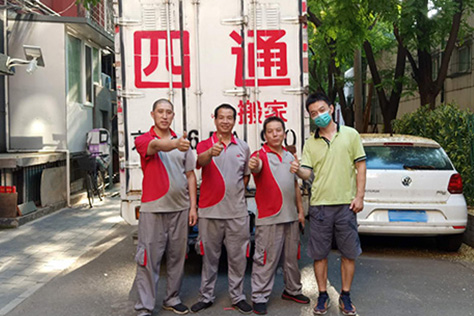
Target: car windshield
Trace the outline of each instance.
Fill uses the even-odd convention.
[[[422,170],[453,170],[453,167],[444,151],[440,148],[408,146],[386,146],[372,146],[364,146],[367,158],[367,169],[371,169]]]

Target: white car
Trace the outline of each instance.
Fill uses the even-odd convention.
[[[467,206],[462,191],[463,187],[461,177],[456,170],[445,152],[438,143],[430,139],[405,135],[371,134],[361,134],[362,140],[367,157],[367,179],[365,195],[364,208],[358,215],[359,234],[413,236],[437,236],[438,248],[449,251],[457,251],[462,243],[463,236],[467,223]]]

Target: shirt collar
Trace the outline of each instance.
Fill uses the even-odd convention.
[[[160,138],[156,133],[154,129],[155,126],[152,126],[149,131],[151,135],[152,136],[157,138],[160,139]],[[177,138],[177,134],[170,128],[170,133],[172,137],[173,138]]]
[[[217,137],[217,132],[214,132],[212,136],[213,144],[219,141],[219,139]],[[235,138],[233,134],[231,134],[231,143],[236,144],[237,144],[236,138]]]
[[[262,147],[263,151],[267,153],[272,153],[277,155],[280,159],[281,160],[282,156],[281,158],[280,154],[272,150],[268,144],[266,142]],[[286,151],[288,150],[284,147],[282,147],[284,151]]]
[[[320,136],[319,133],[320,128],[319,127],[315,130],[314,137],[315,139],[320,138],[322,137]],[[341,131],[340,130],[340,126],[339,123],[336,123],[337,127],[337,132]]]

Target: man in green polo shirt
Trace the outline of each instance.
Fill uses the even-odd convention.
[[[325,94],[317,93],[309,96],[306,102],[306,107],[311,117],[318,127],[313,136],[309,137],[304,146],[301,167],[295,159],[290,170],[306,181],[314,173],[314,179],[312,186],[309,212],[310,218],[310,236],[308,246],[308,255],[314,259],[314,269],[319,291],[318,301],[313,311],[316,316],[326,314],[330,303],[326,288],[327,280],[328,262],[327,257],[331,249],[333,235],[335,237],[338,249],[341,253],[341,273],[342,287],[339,302],[339,307],[344,315],[356,315],[356,309],[350,299],[350,290],[355,270],[355,260],[361,253],[360,242],[358,234],[356,214],[362,210],[365,190],[366,176],[366,156],[358,132],[352,128],[336,124],[332,118],[334,107]]]

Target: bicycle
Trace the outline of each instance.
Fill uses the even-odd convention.
[[[100,201],[103,199],[101,198],[105,196],[105,184],[103,172],[98,166],[96,157],[89,155],[78,158],[78,163],[80,168],[83,173],[83,177],[87,194],[89,204],[91,209],[93,207],[94,195],[97,195]]]

